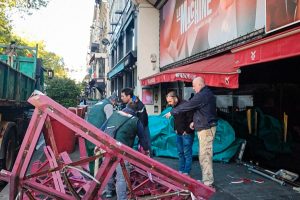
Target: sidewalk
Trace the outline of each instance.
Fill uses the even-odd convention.
[[[0,193],[0,200],[8,200],[9,198],[9,185],[7,184],[5,188],[4,186],[4,188]]]
[[[275,182],[271,180],[265,178],[253,173],[250,173],[245,166],[238,165],[235,163],[214,163],[215,184],[217,191],[215,195],[210,199],[217,200],[257,200],[273,200],[300,199],[300,194],[293,190],[291,186],[282,186]],[[196,179],[201,179],[201,173],[198,161],[193,161],[191,176]],[[157,160],[173,168],[177,167],[177,159],[161,158],[154,158]],[[242,179],[246,179],[262,181],[264,182],[262,183],[251,182],[247,183],[230,183],[239,181]]]

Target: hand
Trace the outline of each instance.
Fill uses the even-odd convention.
[[[194,122],[191,122],[189,126],[190,128],[190,129],[194,130]]]
[[[95,155],[99,153],[99,154],[103,154],[107,152],[106,151],[96,146],[95,145],[94,152]]]
[[[150,151],[149,150],[145,151],[143,147],[140,145],[138,145],[138,151],[147,156],[150,157]]]
[[[144,154],[149,157],[150,157],[150,151],[148,149],[147,152],[146,150]]]
[[[164,117],[166,117],[168,120],[171,116],[171,113],[169,112],[165,114]]]

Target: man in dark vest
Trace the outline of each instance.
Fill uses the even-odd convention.
[[[135,137],[138,136],[140,145],[142,146],[148,156],[149,154],[149,144],[143,132],[144,128],[142,123],[136,115],[137,109],[137,104],[133,102],[129,102],[126,107],[121,111],[114,112],[110,118],[107,121],[102,128],[105,132],[110,128],[115,127],[116,131],[113,135],[114,138],[121,143],[130,147],[133,147],[134,143]],[[116,191],[118,200],[127,200],[127,187],[125,179],[120,164],[117,165],[116,172]],[[115,179],[111,178],[106,188],[106,198],[112,198],[112,191],[114,188],[114,180]],[[128,162],[125,162],[125,165],[128,172]]]
[[[86,120],[93,125],[99,129],[103,124],[113,113],[113,107],[115,104],[117,100],[117,96],[114,92],[110,97],[106,98],[92,106],[88,111]],[[86,143],[86,147],[87,153],[89,157],[94,155],[94,151],[95,145],[92,143],[86,140],[85,145]],[[95,173],[94,172],[94,162],[90,162],[89,165],[89,169],[91,174]]]

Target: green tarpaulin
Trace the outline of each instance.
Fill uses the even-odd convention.
[[[176,138],[176,134],[173,128],[173,118],[166,119],[163,115],[171,110],[171,107],[167,107],[160,115],[149,115],[149,125],[151,137],[151,142],[153,154],[155,156],[161,156],[172,157],[177,158]],[[233,129],[228,122],[221,119],[218,122],[217,130],[213,146],[214,152],[214,160],[228,162],[235,154],[239,147],[242,140],[239,139],[235,140],[235,133]],[[193,156],[198,156],[198,144],[199,146],[197,135],[195,134],[194,142],[193,147]]]

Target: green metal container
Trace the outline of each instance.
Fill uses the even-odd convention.
[[[33,48],[33,47],[18,46],[16,45],[0,45],[1,49],[2,47],[6,53],[7,54],[0,55],[0,106],[4,106],[17,105],[21,103],[26,102],[35,88],[35,80],[37,64],[37,46]],[[29,56],[23,56],[27,54]]]
[[[30,96],[34,89],[35,84],[35,80],[32,78],[12,68],[8,65],[0,61],[0,100],[4,103],[8,105],[16,103],[18,104],[22,102],[26,102],[29,96]]]

